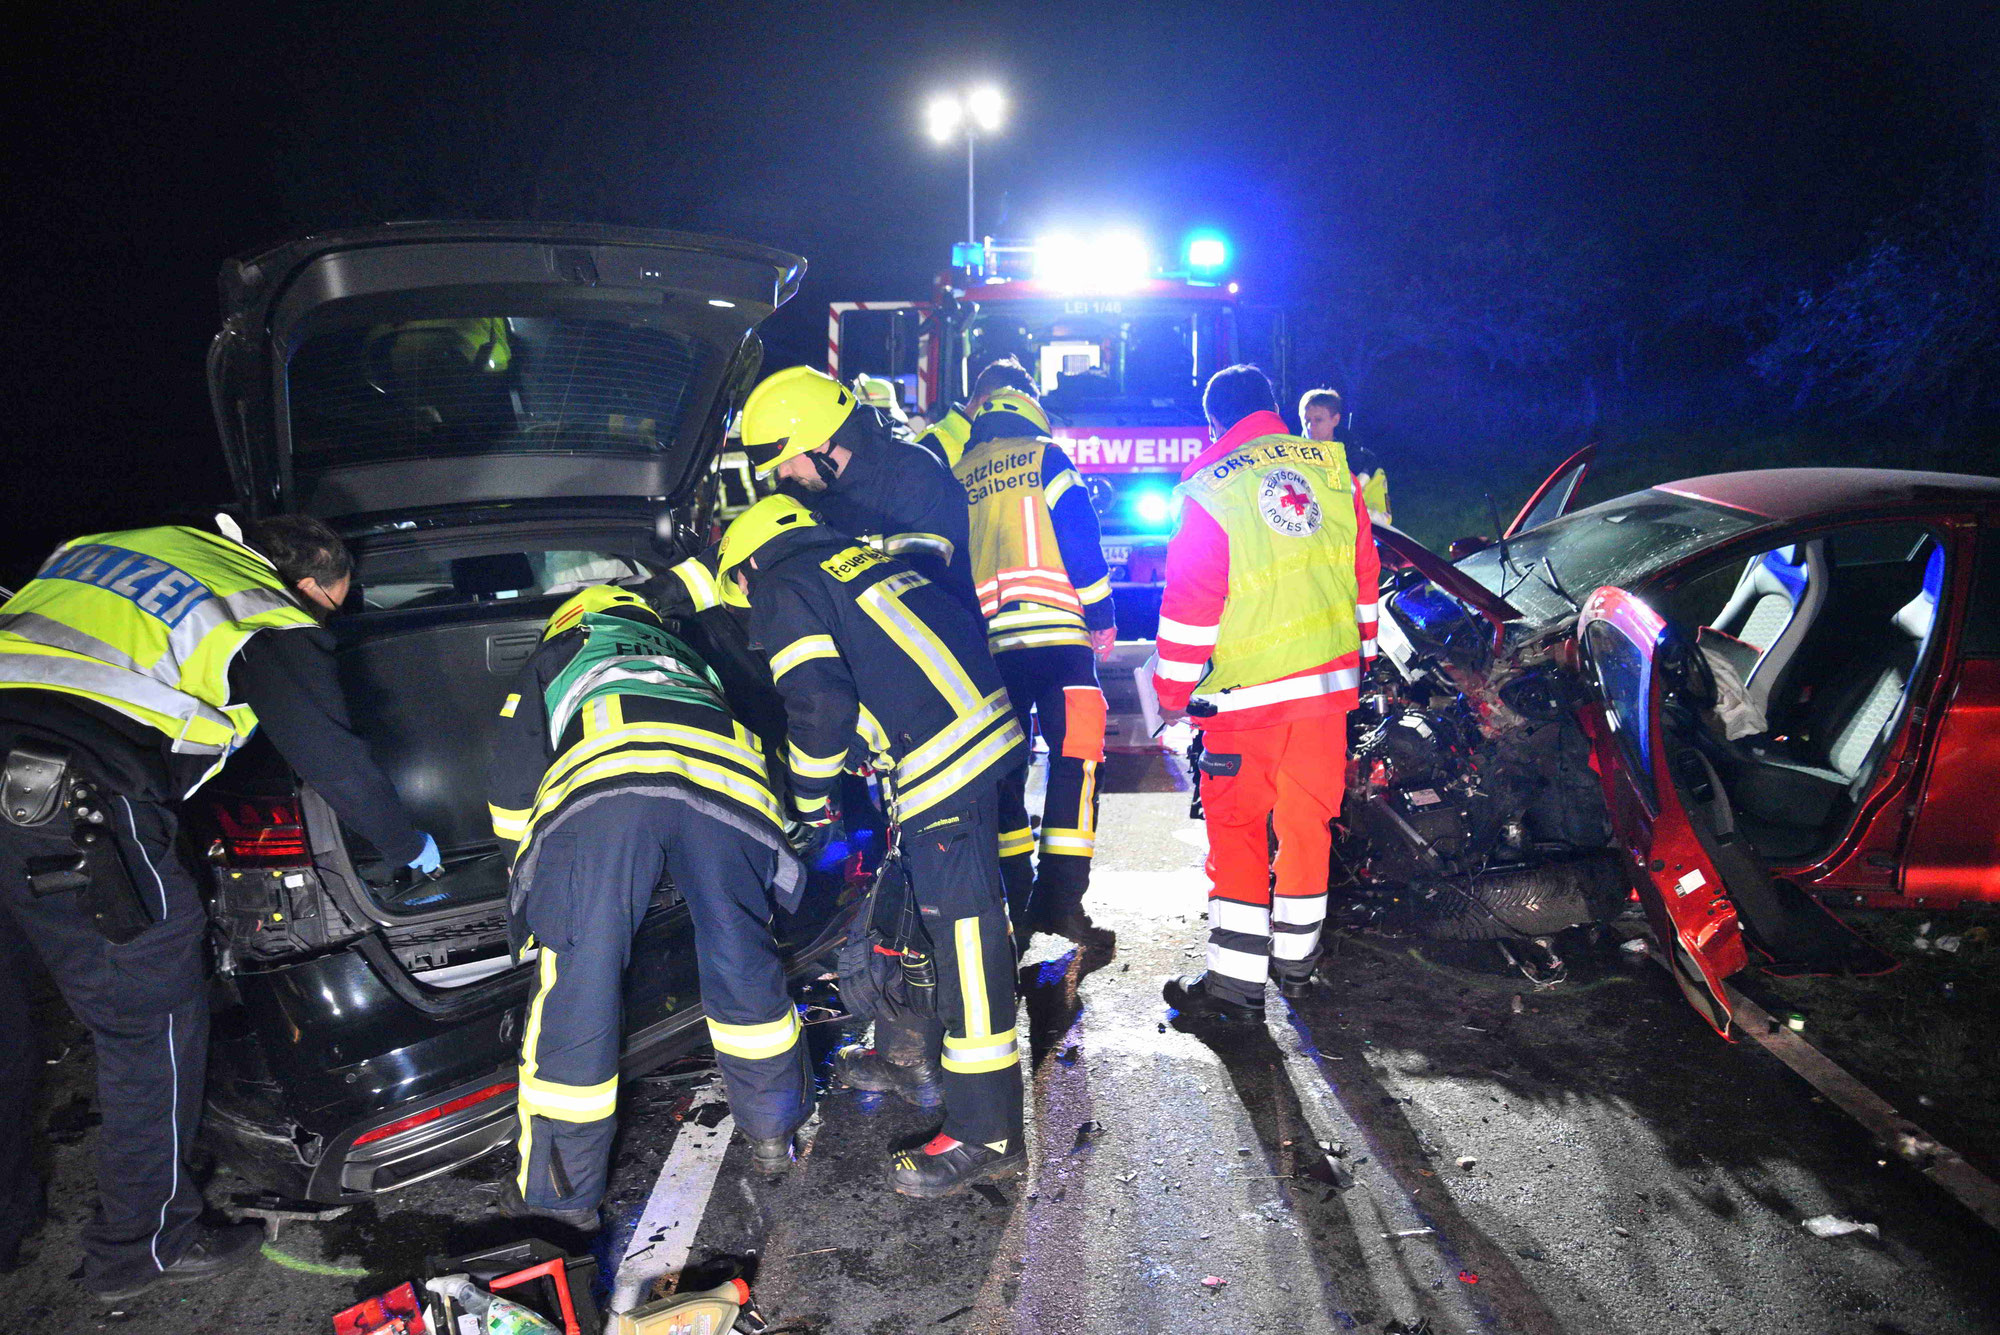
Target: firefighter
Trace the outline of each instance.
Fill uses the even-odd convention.
[[[759,744],[729,712],[718,677],[636,593],[602,584],[581,591],[556,610],[502,705],[487,782],[494,833],[516,847],[509,903],[510,942],[518,953],[535,947],[539,982],[527,1016],[519,1074],[520,1165],[508,1203],[586,1230],[597,1228],[615,1122],[624,974],[633,937],[664,877],[680,890],[693,917],[703,1010],[736,1121],[750,1142],[754,1168],[775,1177],[792,1163],[794,1133],[812,1113],[812,1094],[802,1033],[770,926],[773,900],[795,909],[805,873],[788,845]]]
[[[6,757],[0,827],[0,1185],[0,1270],[41,1216],[43,1192],[27,1144],[38,1045],[26,995],[32,945],[76,1016],[92,1033],[102,1117],[97,1156],[97,1205],[83,1232],[82,1284],[101,1301],[124,1301],[160,1283],[206,1279],[254,1259],[264,1231],[257,1224],[209,1227],[186,1159],[202,1112],[209,1023],[202,881],[179,838],[180,808],[261,725],[290,766],[392,865],[439,870],[437,843],[418,831],[348,720],[324,623],[342,605],[352,583],[351,555],[319,520],[279,515],[244,530],[219,516],[220,533],[173,525],[89,536],[64,544],[0,611],[0,753]]]
[[[1015,390],[1039,401],[1039,390],[1032,376],[1016,357],[1007,355],[988,363],[974,379],[970,398],[964,407],[950,407],[937,421],[916,434],[915,441],[948,468],[955,469],[969,445],[973,419],[990,394],[1002,389]]]
[[[1036,868],[1031,865],[1036,843],[1024,802],[1025,767],[1002,784],[1001,861],[1017,938],[1038,927],[1083,942],[1092,925],[1082,907],[1095,843],[1098,767],[1103,760],[1106,708],[1094,660],[1106,658],[1116,645],[1115,618],[1095,510],[1070,459],[1049,437],[1049,421],[1035,397],[1010,386],[985,395],[973,421],[968,449],[954,470],[970,505],[972,566],[991,651],[1019,719],[1035,718],[1051,752]]]
[[[832,822],[829,797],[844,766],[868,762],[887,780],[890,815],[899,824],[903,864],[921,928],[905,944],[934,963],[933,1003],[941,1033],[944,1127],[926,1146],[893,1157],[889,1173],[896,1192],[934,1198],[1009,1175],[1025,1166],[1012,948],[997,855],[999,780],[1025,759],[1024,739],[976,619],[916,570],[833,531],[791,496],[767,498],[732,524],[722,539],[720,567],[730,598],[750,609],[752,637],[766,647],[790,723],[787,750],[794,814],[809,825]],[[851,1086],[895,1092],[921,1105],[932,1077],[904,1054],[854,1047],[837,1054],[836,1070]]]
[[[1342,398],[1336,390],[1323,387],[1309,390],[1300,398],[1298,411],[1303,436],[1309,440],[1337,443],[1337,433],[1343,419],[1344,407]],[[1386,472],[1374,455],[1363,447],[1342,445],[1373,521],[1382,524],[1391,523]]]
[[[1205,389],[1204,406],[1215,442],[1182,473],[1180,522],[1169,544],[1153,685],[1167,719],[1191,715],[1204,734],[1200,783],[1209,844],[1210,928],[1205,974],[1169,981],[1164,991],[1169,1004],[1203,1019],[1261,1017],[1266,983],[1273,975],[1287,997],[1303,996],[1310,987],[1326,905],[1330,832],[1345,786],[1346,714],[1356,703],[1359,676],[1374,652],[1378,566],[1368,512],[1339,445],[1289,435],[1265,376],[1253,366],[1236,366],[1217,372]],[[1275,884],[1266,821],[1276,833]]]

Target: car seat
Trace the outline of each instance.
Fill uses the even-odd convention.
[[[1890,633],[1858,653],[1816,696],[1798,734],[1800,742],[1789,755],[1758,749],[1731,779],[1730,789],[1739,808],[1756,824],[1819,831],[1841,801],[1853,799],[1872,772],[1875,753],[1885,742],[1935,622],[1943,571],[1943,551],[1933,546],[1919,592],[1891,617]],[[1776,846],[1767,849],[1774,857],[1788,855]]]
[[[1759,713],[1769,716],[1772,699],[1784,702],[1779,689],[1827,596],[1830,583],[1822,541],[1779,547],[1748,564],[1728,602],[1713,623],[1713,629],[1733,638],[1745,649],[1737,663],[1743,675],[1745,695]]]

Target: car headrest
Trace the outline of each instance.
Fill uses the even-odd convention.
[[[1787,545],[1766,553],[1760,563],[1760,575],[1775,582],[1795,603],[1803,592],[1808,580],[1808,568],[1803,554],[1797,545]]]
[[[1926,565],[1922,588],[1918,594],[1896,613],[1892,620],[1895,626],[1913,639],[1921,641],[1928,637],[1934,620],[1941,591],[1944,561],[1942,548],[1934,546]]]
[[[454,559],[449,563],[454,590],[464,598],[489,598],[503,592],[515,592],[536,587],[536,575],[527,554],[517,552],[474,556]]]

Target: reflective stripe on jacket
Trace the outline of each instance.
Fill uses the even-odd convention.
[[[1340,446],[1290,437],[1275,413],[1257,413],[1240,423],[1183,473],[1183,518],[1169,546],[1167,587],[1163,593],[1155,687],[1164,706],[1180,709],[1194,695],[1215,710],[1203,727],[1259,726],[1353,705],[1360,670],[1373,652],[1377,566],[1370,522]]]
[[[983,433],[986,419],[975,425],[973,443],[954,470],[969,500],[972,573],[993,652],[1061,644],[1088,645],[1088,631],[1113,625],[1109,585],[1095,515],[1077,472],[1059,447],[1044,438]]]
[[[596,795],[612,792],[651,791],[684,802],[777,848],[784,848],[781,812],[769,782],[765,757],[756,738],[732,716],[713,670],[686,644],[653,623],[612,612],[585,613],[577,624],[545,641],[522,669],[502,706],[488,773],[489,811],[496,837],[517,843],[516,872],[532,858],[536,841],[561,823],[563,814]],[[787,852],[781,859],[780,892],[800,884],[802,875]]]
[[[318,622],[288,593],[270,561],[238,542],[188,527],[168,526],[80,537],[58,549],[30,582],[0,608],[0,688],[41,688],[91,700],[163,733],[176,753],[215,758],[193,787],[198,789],[254,731],[258,720],[249,705],[230,699],[229,667],[253,635],[266,630],[312,628]]]
[[[788,719],[788,757],[794,804],[807,815],[823,810],[843,768],[865,761],[893,777],[895,814],[906,820],[977,784],[991,782],[1025,757],[1025,741],[976,619],[951,596],[905,565],[819,526],[784,534],[761,548],[749,574],[752,636],[767,649]]]

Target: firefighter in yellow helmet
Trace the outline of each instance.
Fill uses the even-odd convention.
[[[971,609],[976,607],[966,550],[967,518],[963,491],[946,468],[901,436],[885,413],[860,401],[856,392],[816,369],[794,366],[770,374],[749,395],[742,413],[742,443],[759,480],[812,507],[825,525],[882,553],[901,559]],[[672,568],[694,611],[707,610],[720,600],[713,553]]]
[[[508,908],[510,942],[517,951],[536,946],[539,984],[528,1013],[519,1071],[520,1167],[511,1184],[514,1209],[594,1230],[615,1129],[624,976],[633,938],[665,873],[681,891],[693,916],[702,1005],[737,1124],[751,1144],[753,1166],[766,1177],[782,1173],[792,1161],[793,1135],[814,1106],[805,1049],[771,924],[773,905],[795,910],[806,873],[787,844],[759,742],[730,714],[718,676],[635,592],[609,585],[585,588],[558,608],[501,707],[487,779],[494,833],[515,851]]]
[[[928,1005],[868,1008],[877,1025],[877,1046],[842,1049],[835,1070],[847,1084],[895,1094],[922,1107],[945,1103],[943,1130],[926,1145],[891,1158],[893,1189],[919,1197],[940,1197],[1013,1174],[1025,1166],[1012,946],[998,862],[998,784],[1024,760],[1025,742],[976,618],[917,570],[821,524],[795,499],[780,495],[761,501],[732,523],[721,541],[720,574],[733,599],[748,602],[752,638],[765,646],[788,719],[787,761],[794,814],[807,823],[834,821],[830,800],[845,766],[870,763],[885,782],[915,913],[889,913],[879,903],[873,920],[909,923],[891,943],[911,965],[913,991],[935,997]],[[873,978],[867,964],[883,957],[864,940],[840,962],[851,1005]]]
[[[1032,715],[1048,746],[1050,761],[1039,841],[1030,826],[1025,803],[1025,769],[1009,777],[1002,789],[1001,862],[1017,937],[1039,928],[1084,941],[1091,927],[1083,906],[1095,844],[1098,769],[1104,754],[1106,707],[1095,664],[1115,646],[1115,617],[1096,513],[1076,468],[1049,435],[1049,421],[1036,397],[1006,386],[985,395],[973,419],[968,447],[954,470],[969,499],[973,574],[990,647],[1016,713],[1025,723]]]

